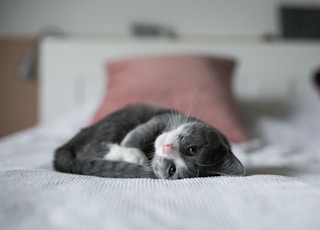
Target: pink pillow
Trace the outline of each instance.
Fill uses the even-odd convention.
[[[247,139],[238,116],[238,112],[236,107],[231,85],[232,74],[235,64],[233,60],[224,58],[208,56],[194,55],[167,55],[169,56],[146,57],[115,61],[107,64],[108,80],[107,90],[100,106],[92,119],[92,123],[96,122],[112,112],[130,103],[150,103],[174,108],[198,118],[212,125],[221,131],[232,142],[242,142]]]

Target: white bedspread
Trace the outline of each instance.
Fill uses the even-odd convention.
[[[146,179],[110,179],[61,173],[53,171],[51,164],[54,149],[68,139],[84,125],[92,112],[92,107],[84,108],[54,124],[34,128],[0,140],[0,229],[138,229],[243,229],[248,230],[267,229],[320,229],[320,151],[318,146],[320,142],[320,98],[313,94],[305,98],[292,101],[288,104],[272,105],[266,109],[265,104],[253,105],[246,105],[246,119],[251,125],[251,131],[254,138],[245,144],[233,146],[235,154],[243,161],[247,168],[248,175],[244,177],[223,177],[184,179],[175,181]]]

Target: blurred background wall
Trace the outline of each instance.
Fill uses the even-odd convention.
[[[134,21],[146,21],[166,24],[175,28],[178,32],[187,34],[244,35],[260,35],[266,33],[277,33],[277,7],[282,4],[319,4],[320,0],[203,0],[106,0],[92,0],[88,1],[72,0],[57,0],[53,1],[45,0],[0,0],[0,35],[19,35],[30,36],[34,35],[43,27],[49,25],[54,25],[69,33],[91,33],[95,34],[106,33],[125,33],[128,29],[128,25]]]
[[[158,24],[173,29],[178,35],[191,36],[203,36],[242,37],[246,38],[263,36],[267,34],[275,35],[279,34],[278,11],[279,6],[285,4],[305,4],[319,7],[320,0],[92,0],[88,1],[74,0],[0,0],[0,133],[0,137],[21,129],[29,127],[37,123],[37,78],[25,81],[18,78],[17,70],[24,56],[33,43],[39,32],[48,26],[54,26],[67,34],[101,35],[108,34],[129,34],[132,23],[137,22]]]

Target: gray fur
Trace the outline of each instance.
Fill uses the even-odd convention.
[[[159,178],[174,179],[221,175],[244,175],[244,169],[241,163],[232,153],[227,139],[217,130],[211,126],[195,118],[188,116],[177,111],[160,107],[149,105],[138,104],[128,106],[108,116],[92,126],[82,130],[68,142],[55,151],[54,166],[56,170],[64,172],[104,177],[121,178]],[[125,148],[139,149],[135,151],[147,158],[148,162],[142,164],[126,162],[118,160],[106,160],[112,151],[112,145],[118,145]],[[161,148],[163,145],[161,138],[169,139],[171,142],[172,151],[166,155]],[[191,156],[185,153],[192,146],[198,146],[199,152]]]

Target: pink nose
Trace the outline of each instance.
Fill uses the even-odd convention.
[[[163,144],[163,150],[164,154],[166,154],[170,153],[173,149],[174,148],[173,145],[169,144]]]

